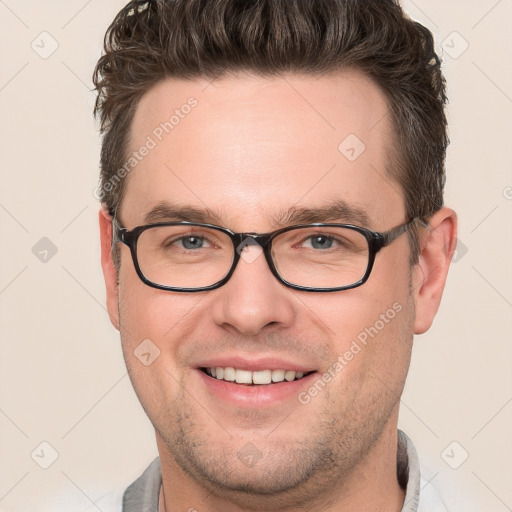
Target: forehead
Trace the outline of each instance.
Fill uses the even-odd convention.
[[[285,211],[292,207],[322,207],[339,200],[366,212],[374,219],[390,214],[399,220],[403,219],[403,199],[399,187],[390,176],[388,168],[391,130],[385,97],[375,84],[358,72],[346,71],[321,77],[291,75],[270,78],[251,75],[229,76],[210,82],[203,79],[188,80],[166,79],[155,86],[142,97],[133,120],[128,153],[138,160],[129,173],[121,210],[123,218],[138,223],[148,211],[165,200],[211,210],[233,229],[255,230],[274,228],[268,224],[268,213]]]

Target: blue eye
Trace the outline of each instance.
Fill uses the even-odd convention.
[[[180,241],[183,247],[188,250],[193,249],[202,248],[204,243],[205,243],[205,239],[201,237],[191,236],[186,236],[188,237],[183,237],[177,240],[176,241],[176,242]]]
[[[323,235],[316,235],[309,238],[312,248],[317,249],[329,249],[332,247],[333,243],[333,239],[334,238]]]
[[[301,241],[301,246],[307,248],[311,248],[319,251],[333,249],[339,249],[346,248],[349,242],[340,237],[336,236],[336,237],[321,233],[315,233],[309,236],[308,236]]]

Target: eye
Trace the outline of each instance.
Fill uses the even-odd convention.
[[[303,238],[299,245],[304,248],[309,248],[320,251],[330,250],[328,249],[347,250],[352,249],[353,245],[350,240],[343,237],[337,234],[335,235],[317,232]]]
[[[311,236],[304,240],[303,245],[307,247],[310,247],[314,249],[328,249],[332,248],[333,244],[335,241],[332,237],[322,234],[316,234]]]
[[[166,248],[170,248],[175,245],[178,248],[188,250],[194,250],[213,247],[206,237],[190,234],[191,235],[182,236],[170,240],[164,244]]]

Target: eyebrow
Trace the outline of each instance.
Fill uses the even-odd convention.
[[[338,199],[324,206],[316,207],[300,207],[294,206],[286,210],[282,210],[272,217],[275,224],[283,226],[298,224],[337,222],[357,224],[362,227],[370,227],[371,222],[369,217],[365,210],[357,206],[350,204],[344,200]]]
[[[171,203],[167,201],[161,201],[145,214],[144,219],[145,223],[154,223],[172,221],[185,221],[197,223],[222,223],[221,216],[209,208],[200,209],[193,206],[175,203]]]
[[[271,215],[267,215],[267,220],[278,228],[299,224],[303,224],[337,222],[354,224],[364,227],[371,227],[371,222],[366,210],[339,199],[319,207],[303,207],[293,206],[289,208],[284,208]],[[216,212],[209,208],[199,208],[189,205],[165,201],[161,201],[149,210],[144,217],[144,222],[149,224],[161,222],[182,221],[197,223],[225,225],[220,212]]]

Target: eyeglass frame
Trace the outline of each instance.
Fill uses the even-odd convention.
[[[383,248],[389,245],[401,235],[409,230],[420,219],[416,217],[409,221],[384,232],[379,232],[351,224],[329,223],[319,223],[292,225],[267,233],[244,232],[238,233],[233,231],[228,228],[212,224],[183,221],[161,222],[138,226],[130,230],[122,226],[114,216],[112,220],[112,243],[121,242],[129,248],[136,273],[143,283],[151,287],[165,291],[188,292],[194,292],[207,291],[219,288],[228,282],[235,270],[241,258],[241,253],[238,249],[249,237],[261,247],[270,270],[277,280],[286,286],[295,290],[317,292],[330,292],[347,290],[361,286],[367,281],[374,266],[376,254]],[[146,278],[139,265],[137,253],[137,242],[141,234],[149,228],[179,225],[201,227],[221,231],[229,237],[233,245],[233,261],[229,271],[222,279],[211,285],[197,288],[172,287],[155,283]],[[367,269],[363,276],[356,282],[352,284],[333,288],[325,288],[309,287],[292,284],[279,275],[271,254],[272,240],[281,234],[285,232],[308,227],[336,227],[347,228],[360,233],[366,238],[369,248]]]

